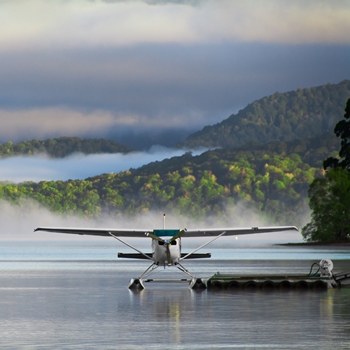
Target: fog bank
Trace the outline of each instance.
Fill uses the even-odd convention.
[[[0,220],[1,224],[0,241],[71,241],[106,241],[110,240],[111,244],[122,245],[112,238],[49,233],[45,232],[33,232],[38,226],[67,227],[91,227],[120,229],[129,228],[150,230],[163,227],[163,214],[161,210],[136,215],[132,217],[123,216],[116,218],[106,214],[97,220],[73,216],[68,217],[64,215],[53,213],[32,201],[28,200],[20,206],[15,206],[0,200]],[[211,215],[203,220],[195,220],[190,217],[167,213],[165,222],[166,228],[190,229],[197,228],[272,226],[268,219],[262,217],[258,211],[244,209],[244,205],[239,204],[234,207],[227,207],[226,212],[227,221]],[[264,242],[271,243],[279,243],[298,242],[303,241],[300,232],[289,232],[258,234],[233,237],[222,237],[212,245],[225,248],[227,244],[234,246],[250,243],[251,244]],[[201,243],[209,238],[187,238],[183,239],[191,245]],[[147,247],[150,242],[146,239],[125,238],[129,240],[136,240]],[[303,225],[309,220],[309,212],[307,211],[304,218],[300,218],[299,222]],[[286,223],[278,223],[278,225],[286,225]]]
[[[60,180],[64,181],[70,179],[84,179],[105,173],[117,173],[128,170],[132,168],[136,169],[146,164],[157,161],[161,161],[165,159],[183,155],[187,150],[171,149],[159,146],[155,146],[146,152],[136,152],[125,154],[120,153],[110,154],[93,154],[89,155],[75,154],[65,158],[59,159],[50,158],[46,155],[30,156],[17,156],[0,160],[0,181],[8,181],[16,183],[27,181],[32,181],[37,182],[45,180]],[[200,149],[192,152],[193,155],[199,155],[207,149]]]

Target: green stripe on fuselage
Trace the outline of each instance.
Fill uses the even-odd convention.
[[[178,229],[155,229],[157,230],[153,230],[153,234],[157,236],[157,237],[166,236],[171,236],[171,237],[179,233],[181,231]]]

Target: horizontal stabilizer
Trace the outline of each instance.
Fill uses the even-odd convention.
[[[186,257],[186,261],[188,259],[192,259],[207,258],[211,258],[211,253],[194,253],[196,254],[192,254],[187,257]],[[188,253],[181,253],[181,258],[185,257],[187,254]]]
[[[118,258],[122,258],[139,259],[143,259],[148,260],[146,256],[145,255],[149,256],[150,260],[152,257],[152,253],[147,253],[144,255],[137,253],[124,253],[118,252]]]

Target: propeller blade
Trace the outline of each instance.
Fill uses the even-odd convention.
[[[161,238],[153,234],[154,233],[147,232],[146,235],[147,236],[151,238],[159,241],[160,242],[165,243],[165,241]]]
[[[171,264],[172,263],[171,258],[170,249],[169,247],[171,243],[170,242],[166,242],[165,245],[166,245],[167,257],[168,264]]]
[[[172,237],[169,241],[170,245],[171,243],[172,242],[178,238],[179,238],[188,230],[185,228],[178,233],[173,236]]]
[[[167,240],[165,244],[166,246],[167,254],[167,258],[168,264],[172,264],[172,262],[170,250],[170,246],[174,240],[175,241],[178,237],[179,238],[187,231],[186,228],[185,228],[173,236],[172,236],[170,240]]]

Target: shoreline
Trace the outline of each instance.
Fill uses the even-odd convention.
[[[304,246],[311,247],[309,246],[328,247],[350,247],[350,242],[338,243],[330,243],[312,242],[300,242],[296,243],[288,243],[276,244],[274,245],[283,246],[296,246],[300,247]]]

